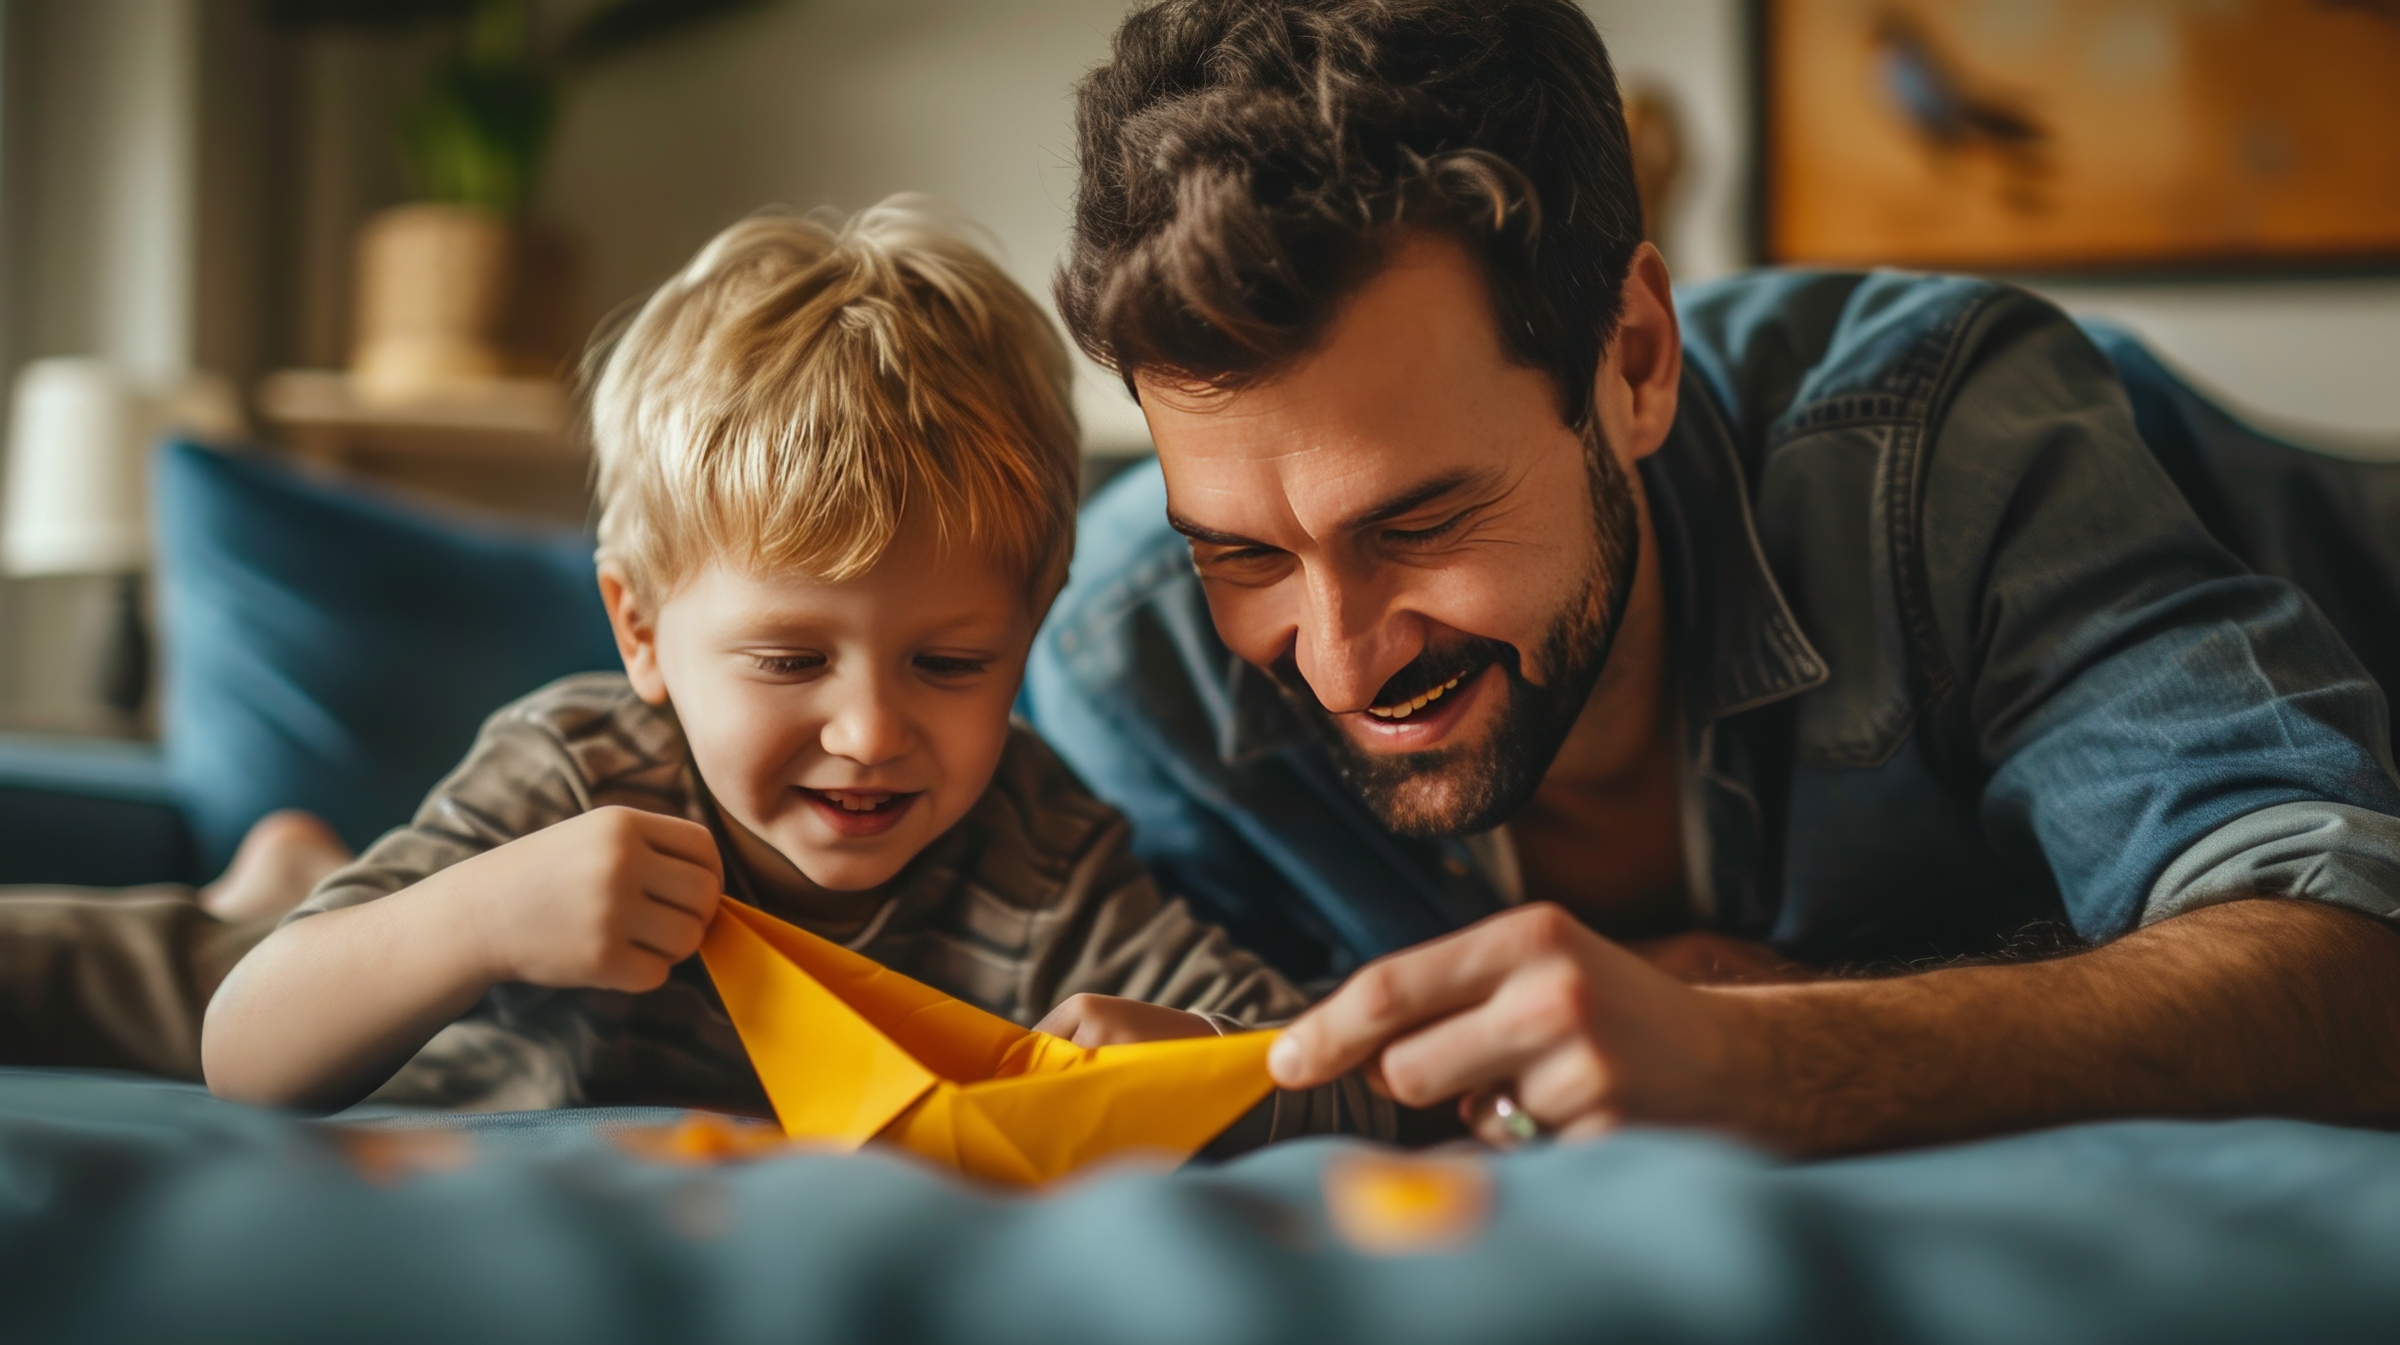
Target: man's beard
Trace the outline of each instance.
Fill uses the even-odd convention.
[[[1596,686],[1622,621],[1640,552],[1633,480],[1593,429],[1586,436],[1587,471],[1596,545],[1594,562],[1576,593],[1550,621],[1537,649],[1547,682],[1536,685],[1524,675],[1521,651],[1506,642],[1473,635],[1430,645],[1389,679],[1372,703],[1395,706],[1458,678],[1462,689],[1493,665],[1505,672],[1504,701],[1483,743],[1402,754],[1372,754],[1358,748],[1318,700],[1288,654],[1270,672],[1325,745],[1342,777],[1386,827],[1398,835],[1420,838],[1472,834],[1503,824],[1529,803]]]

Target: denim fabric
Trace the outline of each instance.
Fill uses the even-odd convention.
[[[2291,580],[2310,596],[2382,687],[2400,686],[2400,461],[2353,461],[2297,447],[2242,424],[2189,387],[2127,331],[2087,319],[2080,324],[2116,368],[2126,387],[2139,433],[2209,530],[2252,569]]]
[[[2115,369],[2062,313],[2023,292],[1973,279],[1768,271],[1683,294],[1687,371],[1677,426],[1640,473],[1659,535],[1683,725],[1693,906],[1704,923],[1821,961],[1866,961],[1984,952],[2031,922],[2059,921],[2085,940],[2109,939],[2159,911],[2219,899],[2174,888],[2169,865],[2240,818],[2282,807],[2283,824],[2256,829],[2275,855],[2244,862],[2239,846],[2178,876],[2293,871],[2294,835],[2357,852],[2284,890],[2382,913],[2392,906],[2379,884],[2400,859],[2399,805],[2383,694],[2310,600],[2287,580],[2253,573],[2209,533],[2140,436]],[[1160,877],[1295,976],[1327,973],[1454,928],[1503,905],[1461,844],[1404,841],[1374,823],[1265,680],[1218,641],[1182,542],[1163,522],[1163,483],[1152,465],[1127,474],[1086,507],[1074,573],[1036,645],[1021,707],[1087,781],[1134,820],[1138,851]]]

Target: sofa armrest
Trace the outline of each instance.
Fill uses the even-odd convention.
[[[155,746],[110,741],[0,737],[0,883],[116,887],[166,881],[195,882],[196,852],[182,811]]]

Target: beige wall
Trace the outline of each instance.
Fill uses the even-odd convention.
[[[652,286],[725,222],[763,205],[854,210],[903,190],[929,191],[954,200],[994,235],[1003,259],[1019,282],[1046,298],[1072,192],[1070,86],[1103,56],[1123,4],[1108,0],[791,0],[601,70],[573,96],[544,196],[549,212],[582,225],[590,246],[590,290],[597,307],[620,301]],[[1088,366],[1079,399],[1089,441],[1100,448],[1145,442],[1139,416],[1119,386]]]
[[[925,190],[951,197],[994,232],[1016,277],[1042,293],[1060,247],[1071,189],[1069,86],[1106,52],[1107,35],[1125,6],[1117,0],[794,0],[625,61],[592,79],[571,101],[546,200],[554,214],[584,223],[591,239],[593,307],[640,293],[728,219],[763,204],[857,208],[896,190]],[[2176,361],[2261,418],[2305,436],[2400,454],[2400,280],[2044,287],[2071,307],[2121,316],[2148,332]],[[1590,0],[1587,4],[1627,79],[1664,83],[1684,107],[1691,172],[1665,242],[1678,276],[1705,280],[1746,261],[1749,103],[1742,0]],[[1105,448],[1143,442],[1138,413],[1108,379],[1088,369],[1082,400],[1090,440]]]

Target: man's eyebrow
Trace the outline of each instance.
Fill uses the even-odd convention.
[[[1168,523],[1174,530],[1192,540],[1208,544],[1231,547],[1276,549],[1249,538],[1199,525],[1169,510],[1167,516]]]
[[[1357,513],[1344,520],[1340,527],[1343,532],[1363,531],[1402,516],[1459,491],[1488,482],[1492,474],[1483,470],[1460,469],[1431,479]],[[1166,516],[1170,526],[1185,537],[1207,544],[1241,548],[1280,549],[1241,535],[1205,527],[1169,510]]]
[[[1363,531],[1406,515],[1445,497],[1488,480],[1491,474],[1487,471],[1461,469],[1431,479],[1357,513],[1345,520],[1340,527],[1346,532]]]

